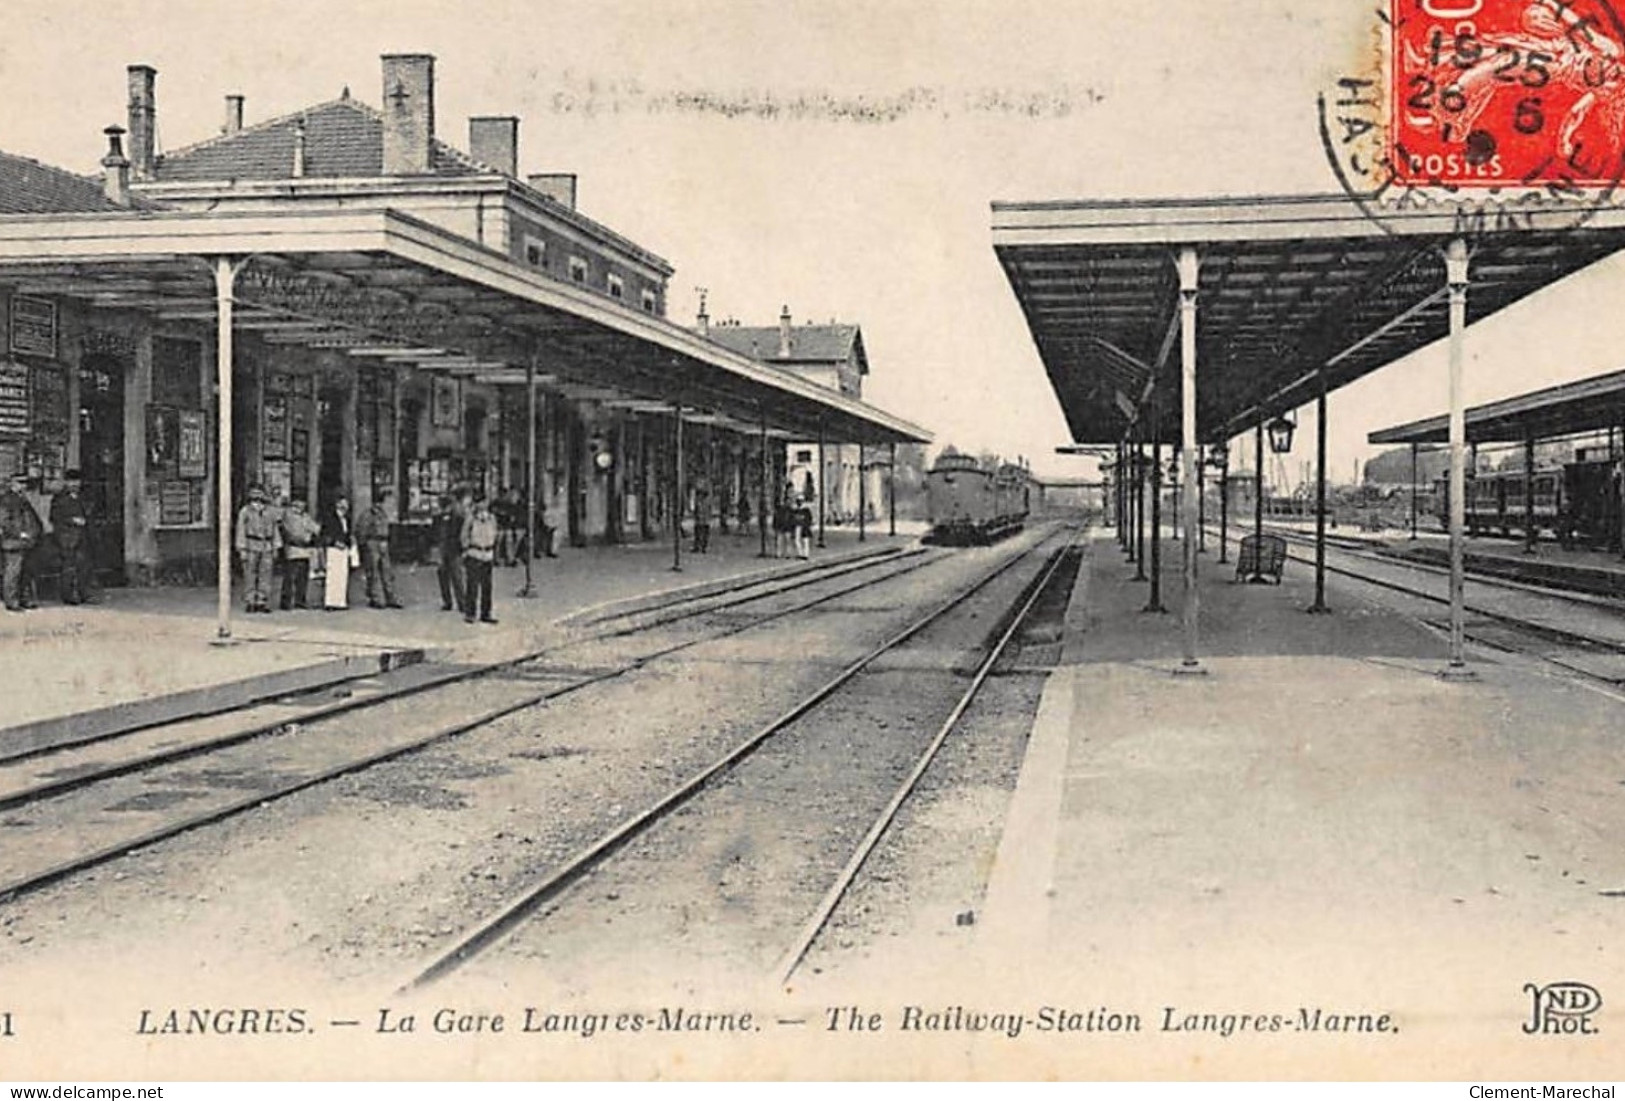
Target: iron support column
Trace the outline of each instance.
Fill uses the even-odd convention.
[[[1535,440],[1533,434],[1527,434],[1524,443],[1525,493],[1525,554],[1532,555],[1536,553],[1537,532],[1535,524],[1534,482],[1535,474]]]
[[[1255,490],[1254,529],[1255,541],[1261,545],[1262,539],[1264,500],[1264,483],[1262,471],[1264,423],[1262,407],[1260,408],[1258,421],[1255,431]],[[1265,583],[1261,568],[1262,556],[1255,548],[1255,569],[1248,583]]]
[[[1419,476],[1418,453],[1419,444],[1412,442],[1411,447],[1410,537],[1414,542],[1418,537],[1418,512],[1419,504],[1418,500],[1419,492],[1418,480]]]
[[[216,421],[218,454],[216,462],[217,578],[217,641],[224,642],[231,639],[231,565],[234,516],[232,494],[232,455],[234,342],[233,315],[235,278],[246,260],[222,255],[214,260],[217,319],[217,390]]]
[[[536,555],[537,528],[535,523],[537,398],[535,376],[535,355],[531,354],[526,361],[526,407],[527,413],[525,476],[526,538],[524,561],[524,584],[517,596],[528,598],[536,596],[533,581],[533,561]]]
[[[895,482],[897,466],[896,451],[896,443],[889,443],[889,464],[887,481],[888,489],[889,537],[896,538],[896,486]]]
[[[1220,518],[1221,524],[1219,557],[1218,562],[1222,564],[1228,563],[1227,552],[1228,526],[1228,461],[1230,445],[1227,439],[1223,444],[1226,461],[1220,467]]]
[[[1149,526],[1150,548],[1150,589],[1148,601],[1142,612],[1165,613],[1166,609],[1161,600],[1161,501],[1160,428],[1153,428],[1150,472],[1151,492],[1151,509]]]
[[[1113,514],[1116,540],[1121,548],[1125,546],[1125,526],[1124,522],[1126,498],[1124,488],[1124,483],[1126,476],[1126,454],[1124,442],[1120,439],[1116,446],[1116,460],[1114,469],[1115,477],[1113,487]]]
[[[1308,611],[1312,613],[1326,613],[1330,611],[1325,601],[1325,575],[1326,571],[1325,552],[1327,456],[1327,395],[1325,374],[1323,370],[1316,373],[1318,382],[1316,412],[1317,424],[1316,459],[1317,464],[1315,505],[1316,509],[1315,586],[1315,599]]]
[[[1182,612],[1183,646],[1180,672],[1194,673],[1203,671],[1197,656],[1199,637],[1198,542],[1200,487],[1198,481],[1201,469],[1197,439],[1197,353],[1196,332],[1199,259],[1193,248],[1183,248],[1177,261],[1180,284],[1181,364],[1181,468],[1183,527],[1184,594]]]
[[[858,540],[861,543],[866,541],[866,509],[867,505],[866,482],[866,469],[864,459],[864,445],[860,442],[858,446],[858,462],[857,466],[859,491]]]
[[[766,412],[764,408],[760,413],[760,442],[758,499],[759,557],[764,558],[768,557],[768,483],[770,479],[770,471],[768,453],[768,433]]]
[[[818,445],[818,463],[819,467],[818,488],[818,531],[817,546],[820,550],[825,548],[826,503],[827,499],[826,488],[828,470],[825,449],[825,425],[820,419]]]
[[[1449,498],[1450,600],[1449,663],[1444,675],[1451,678],[1468,675],[1464,655],[1464,542],[1463,531],[1465,516],[1465,413],[1463,401],[1463,353],[1468,277],[1468,254],[1465,239],[1458,237],[1451,240],[1447,248],[1446,263],[1449,309],[1449,434],[1451,465]]]
[[[674,404],[674,434],[675,438],[674,455],[672,524],[673,522],[673,557],[672,572],[682,572],[681,549],[682,538],[681,521],[686,507],[684,482],[683,415],[682,403],[678,402]]]
[[[1145,570],[1145,479],[1146,473],[1143,446],[1143,441],[1136,441],[1133,460],[1134,472],[1134,536],[1131,546],[1131,558],[1137,566],[1133,581],[1147,581],[1148,577]]]
[[[1197,537],[1198,553],[1205,553],[1205,510],[1206,458],[1205,447],[1199,446],[1196,457],[1197,497]]]

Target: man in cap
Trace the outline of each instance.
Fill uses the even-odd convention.
[[[43,526],[37,513],[25,495],[27,480],[22,474],[13,474],[9,479],[6,491],[0,495],[0,592],[8,609],[21,611],[34,606],[28,590],[27,563],[43,532]]]
[[[93,579],[88,553],[88,519],[84,503],[80,495],[80,471],[71,469],[65,473],[63,487],[52,499],[49,510],[49,520],[55,536],[60,554],[61,595],[65,604],[81,604],[87,599],[87,582]]]
[[[256,484],[250,488],[248,503],[239,511],[236,530],[236,548],[243,563],[245,586],[245,610],[249,613],[269,613],[273,562],[281,540],[279,516],[268,504],[266,491],[262,485]]]
[[[309,607],[308,594],[312,560],[316,557],[321,527],[310,514],[305,499],[296,497],[283,512],[281,518],[281,532],[284,545],[284,575],[280,601],[281,610],[304,609]]]
[[[375,608],[402,608],[395,595],[394,574],[389,545],[391,519],[388,506],[393,494],[388,488],[382,488],[375,492],[373,503],[356,520],[355,533],[366,582],[366,592],[369,606]]]

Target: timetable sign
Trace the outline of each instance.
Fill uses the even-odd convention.
[[[55,303],[49,300],[20,295],[11,297],[10,326],[10,350],[14,353],[31,354],[55,359],[57,350],[57,308]]]

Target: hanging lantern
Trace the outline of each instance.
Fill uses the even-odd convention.
[[[1273,453],[1282,454],[1290,452],[1294,433],[1296,427],[1295,422],[1284,415],[1279,415],[1265,427]]]

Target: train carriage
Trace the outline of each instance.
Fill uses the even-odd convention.
[[[1030,475],[1024,467],[1014,464],[1002,464],[988,470],[973,456],[954,454],[941,456],[925,478],[932,541],[956,544],[986,542],[1019,529],[1024,525],[1030,508]]]
[[[1577,541],[1592,545],[1617,546],[1620,538],[1620,492],[1617,463],[1612,460],[1569,462],[1560,470],[1537,471],[1533,477],[1533,526],[1537,534],[1548,531],[1566,545]],[[1529,477],[1524,471],[1507,471],[1468,476],[1463,523],[1469,534],[1495,532],[1509,536],[1530,526],[1525,492]],[[1449,528],[1449,479],[1441,478],[1435,484],[1436,513],[1442,526]]]

